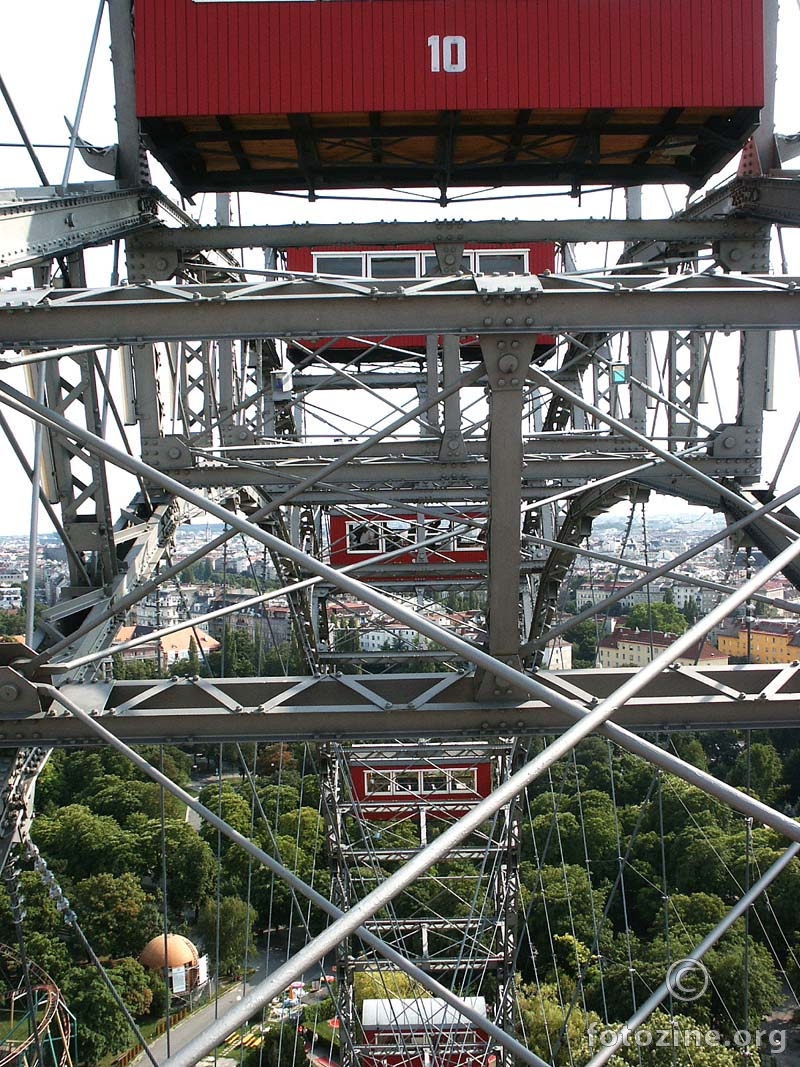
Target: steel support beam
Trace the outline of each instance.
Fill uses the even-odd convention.
[[[374,693],[373,703],[336,678],[324,677],[310,683],[308,678],[224,679],[66,684],[60,689],[68,698],[98,718],[113,735],[129,744],[285,741],[420,739],[430,737],[434,722],[437,738],[492,738],[508,731],[521,736],[561,733],[570,719],[543,699],[476,699],[470,676],[427,674],[421,675],[356,676],[359,685]],[[675,668],[653,681],[614,716],[619,725],[640,733],[711,729],[796,728],[800,722],[800,668],[795,665]],[[92,744],[92,732],[72,717],[30,710],[30,701],[21,707],[24,686],[19,686],[19,697],[0,701],[0,749],[39,745],[66,747]],[[572,697],[588,708],[637,674],[633,669],[538,672],[534,677],[555,695]],[[449,678],[452,684],[427,700],[425,694]]]
[[[0,276],[50,259],[56,256],[78,251],[94,245],[107,243],[152,225],[156,221],[157,192],[150,188],[121,189],[116,182],[96,183],[89,188],[78,187],[75,193],[47,196],[39,190],[35,199],[13,199],[8,202],[0,202]]]
[[[757,224],[738,219],[720,219],[705,221],[661,219],[650,220],[575,219],[571,220],[540,220],[365,223],[206,227],[195,230],[160,229],[136,239],[136,246],[149,251],[192,252],[233,248],[263,247],[286,248],[330,245],[360,248],[377,245],[491,244],[518,242],[562,242],[577,243],[652,240],[708,245],[718,240],[748,240],[757,237],[761,229]]]
[[[255,286],[244,285],[190,286],[143,285],[96,290],[38,290],[5,293],[0,312],[0,347],[23,348],[60,344],[140,345],[148,341],[216,338],[414,334],[443,333],[491,335],[555,333],[566,331],[794,329],[800,322],[800,279],[715,276],[644,276],[607,279],[553,275],[541,278],[541,287],[529,276],[510,276],[491,291],[482,289],[482,279],[469,277],[432,283],[372,283],[365,285],[294,281]]]
[[[546,687],[542,683],[495,658],[361,582],[330,567],[211,500],[205,498],[89,432],[69,425],[64,419],[4,384],[0,389],[11,405],[49,426],[55,426],[72,435],[97,454],[122,469],[151,480],[165,490],[212,515],[272,550],[289,558],[310,573],[328,581],[421,634],[536,699],[574,720],[572,727],[559,735],[546,750],[548,763],[569,752],[581,739],[598,730],[631,752],[701,788],[742,813],[763,822],[792,840],[800,840],[800,828],[794,820],[715,778],[609,720],[650,683],[657,680],[674,659],[688,654],[693,645],[760,589],[762,585],[800,555],[800,542],[794,543],[767,564],[665,650],[598,703],[591,702],[591,707]],[[543,767],[541,754],[490,797],[498,811],[506,795],[513,796],[536,778]],[[59,692],[45,686],[45,692],[60,701]],[[457,825],[463,829],[469,824],[469,815]],[[450,831],[446,831],[436,842],[444,844]],[[27,711],[36,711],[28,697]]]
[[[523,388],[536,339],[529,338],[483,338],[482,348],[490,389],[489,440],[488,618],[489,648],[491,654],[507,660],[517,656],[520,644],[519,597],[521,562],[521,522],[523,449],[522,434]],[[497,684],[487,678],[479,689],[486,696],[486,687]]]
[[[186,486],[201,488],[256,486],[272,493],[287,492],[300,480],[319,478],[319,482],[293,497],[297,503],[349,500],[348,489],[365,490],[373,488],[385,495],[387,482],[408,501],[408,492],[414,492],[413,500],[440,499],[440,490],[451,488],[461,500],[482,501],[487,497],[489,463],[474,456],[475,442],[471,439],[469,445],[471,455],[450,463],[427,460],[424,467],[413,459],[353,464],[328,476],[323,474],[324,468],[316,463],[284,467],[264,464],[259,469],[252,460],[246,465],[209,465],[188,467],[167,457],[166,462],[155,460],[160,469],[174,473]],[[552,479],[564,484],[583,484],[598,479],[625,477],[637,460],[642,461],[641,454],[582,458],[573,455],[526,458],[521,471],[522,494],[526,500],[552,494]],[[711,477],[757,479],[760,470],[754,457],[735,453],[729,456],[699,456],[691,460],[692,466]],[[675,494],[675,473],[656,470],[639,479],[664,493]],[[690,479],[682,479],[679,484],[681,493],[692,494]],[[160,448],[157,455],[166,456],[167,448]],[[598,445],[605,439],[595,438]]]

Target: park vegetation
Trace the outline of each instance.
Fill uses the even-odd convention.
[[[695,945],[784,850],[786,842],[764,826],[752,825],[699,790],[596,738],[590,738],[530,787],[522,803],[519,872],[521,891],[517,1008],[519,1033],[538,1054],[558,1064],[581,1060],[590,1026],[620,1025],[662,981],[670,962],[692,954]],[[234,978],[266,932],[314,936],[329,920],[206,823],[197,831],[186,820],[184,807],[112,750],[55,751],[39,778],[32,837],[78,917],[78,922],[136,1018],[143,1021],[165,1011],[164,977],[145,971],[136,960],[146,942],[165,928],[190,936],[209,952],[211,971]],[[181,785],[196,781],[200,801],[329,899],[332,891],[320,797],[319,756],[313,745],[208,746],[187,753],[171,748],[143,750],[152,763]],[[800,861],[795,859],[744,919],[736,923],[705,957],[711,980],[701,998],[674,1006],[685,1024],[714,1029],[727,1041],[737,1029],[757,1028],[800,982],[796,904],[800,896]],[[123,1018],[37,875],[23,863],[20,881],[25,910],[25,948],[29,957],[56,980],[78,1020],[81,1060],[93,1064],[133,1043]],[[791,813],[800,799],[800,732],[729,733],[657,739],[691,762]],[[400,918],[423,914],[466,916],[482,883],[475,861],[453,859],[441,863],[394,902],[391,911]],[[347,826],[385,850],[418,847],[418,826],[407,820]],[[732,1054],[722,1046],[677,1053],[668,1063],[729,1067]],[[347,872],[360,896],[394,869],[390,861]],[[0,940],[14,947],[18,941],[7,890],[0,891]],[[281,1067],[298,1067],[303,1057],[287,1033],[279,1041]],[[441,830],[431,818],[429,838]],[[627,1049],[621,1062],[635,1063]]]

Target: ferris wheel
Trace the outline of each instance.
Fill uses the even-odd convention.
[[[101,151],[80,136],[87,73],[60,183],[53,186],[4,81],[3,99],[42,189],[12,189],[1,207],[3,434],[32,487],[25,641],[0,645],[0,741],[6,753],[2,859],[38,862],[84,951],[84,922],[56,875],[89,898],[53,812],[80,797],[105,818],[111,796],[67,778],[65,752],[89,744],[119,750],[164,791],[144,881],[159,885],[165,930],[181,892],[176,855],[197,843],[169,823],[168,794],[208,822],[198,835],[215,859],[216,961],[224,900],[243,897],[265,940],[267,973],[198,1038],[150,1058],[194,1065],[254,1019],[263,1057],[270,1025],[280,1034],[276,1054],[369,1067],[584,1063],[643,1053],[633,1034],[686,1031],[692,1018],[733,1037],[778,1005],[777,978],[792,986],[796,947],[785,901],[800,837],[782,774],[792,749],[752,733],[796,722],[796,663],[722,664],[703,642],[738,610],[750,662],[754,648],[757,610],[785,612],[788,656],[800,574],[792,473],[795,385],[784,355],[798,322],[790,243],[799,218],[792,140],[771,131],[777,3],[470,0],[110,0],[98,10],[89,55],[110,35],[119,144]],[[709,605],[679,636],[648,625],[645,638],[613,641],[612,669],[559,670],[565,637],[587,622],[597,649],[627,597],[662,602],[665,584]],[[678,183],[697,191],[744,149],[737,176],[655,219],[642,217],[640,188]],[[649,497],[703,507],[721,516],[715,528],[680,538],[644,510]],[[350,189],[425,210],[429,221],[342,222]],[[266,224],[258,193],[335,199],[333,220],[290,225],[276,211]],[[47,575],[37,549],[40,501],[64,562],[34,625],[34,600]],[[193,753],[196,796],[165,772],[165,745]],[[586,219],[561,200],[551,220],[523,198],[561,195],[598,205]],[[480,219],[491,196],[514,198],[530,219]],[[767,456],[765,412],[786,403],[785,439]],[[617,534],[586,544],[610,510],[625,508]],[[153,655],[163,677],[124,677],[126,665]],[[75,156],[107,177],[77,184],[69,177]],[[113,245],[110,272],[94,275],[94,245]],[[442,221],[439,207],[464,201],[475,219]],[[737,731],[734,741],[685,739],[688,731]],[[199,516],[209,529],[187,548],[180,534]],[[778,226],[780,270],[770,275],[771,227]],[[163,170],[182,203],[152,184]],[[626,188],[626,218],[619,218],[613,190]],[[247,975],[255,949],[247,936],[241,970]],[[94,762],[85,777],[108,778],[109,766]],[[29,449],[19,416],[37,426]],[[580,581],[587,607],[568,603]],[[201,595],[190,567],[209,577]],[[729,1063],[720,1037],[713,1062]]]

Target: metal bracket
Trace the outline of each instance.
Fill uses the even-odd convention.
[[[480,274],[475,276],[475,281],[478,292],[484,294],[511,294],[534,293],[543,292],[543,287],[537,275],[530,275],[508,274],[504,275],[494,274],[489,275]]]
[[[0,667],[0,719],[12,719],[40,713],[42,709],[39,699],[37,687],[11,667]]]
[[[439,271],[443,275],[453,275],[459,273],[462,269],[462,260],[464,249],[464,237],[447,237],[442,239],[436,238],[434,242],[434,250],[436,254]]]
[[[153,249],[145,246],[136,239],[132,238],[127,241],[126,250],[126,255],[128,278],[131,283],[141,283],[146,280],[163,281],[170,279],[176,274],[180,263],[179,255],[177,251],[165,249]]]
[[[736,272],[760,274],[769,272],[770,267],[769,256],[770,251],[769,228],[765,226],[763,239],[757,240],[721,240],[715,247],[716,256],[721,265],[727,270]]]
[[[20,665],[34,656],[34,651],[22,642],[0,642],[0,719],[17,719],[40,713],[45,709],[44,702],[40,698],[37,686],[17,670],[12,664]],[[39,670],[36,681],[50,681],[49,672]]]
[[[499,701],[520,702],[527,700],[527,694],[484,670],[478,669],[474,677],[473,691],[475,700],[495,703]],[[519,656],[511,657],[498,657],[501,661],[518,670],[522,670],[522,662]]]
[[[158,441],[142,447],[142,456],[143,460],[159,470],[165,471],[186,469],[194,466],[194,461],[188,443],[185,438],[175,435],[168,435]]]
[[[253,445],[257,444],[258,439],[254,433],[246,427],[225,422],[220,428],[220,431],[223,445],[228,447]]]
[[[481,348],[488,379],[492,392],[521,390],[525,384],[529,364],[533,354],[536,337],[531,335],[507,336],[483,335],[481,339]]]
[[[755,458],[761,455],[762,435],[760,428],[753,426],[740,426],[724,424],[718,427],[710,448],[710,456],[719,459],[729,459],[750,457]]]

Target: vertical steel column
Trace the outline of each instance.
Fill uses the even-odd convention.
[[[519,932],[519,908],[521,889],[519,869],[521,838],[522,795],[518,794],[501,813],[504,823],[502,834],[503,861],[497,875],[495,913],[501,921],[500,937],[504,963],[498,968],[498,982],[496,1022],[508,1033],[513,1035],[516,1029],[515,1012],[515,970]],[[517,742],[511,742],[508,749],[498,759],[499,779],[504,781],[521,768],[525,759]],[[514,1059],[508,1048],[502,1048],[499,1054],[503,1067],[512,1067]]]
[[[518,655],[520,644],[519,608],[521,556],[521,478],[523,454],[522,431],[523,389],[534,348],[535,338],[526,336],[510,337],[482,337],[481,347],[490,388],[489,441],[489,484],[490,488],[488,546],[488,609],[489,651],[495,657],[509,661]],[[482,692],[486,687],[484,678],[479,685]]]
[[[426,347],[425,381],[418,386],[417,390],[419,402],[424,404],[430,396],[435,396],[438,391],[439,371],[438,366],[439,348],[437,335],[429,334],[425,337]],[[430,434],[438,436],[440,429],[438,405],[434,405],[426,413],[421,423]]]
[[[344,758],[341,744],[328,744],[321,752],[322,763],[320,779],[320,790],[331,878],[330,902],[344,914],[353,904],[348,866],[342,850],[344,832],[342,816],[342,795]],[[354,976],[351,964],[353,956],[353,937],[349,933],[339,941],[335,949],[338,996],[337,1013],[340,1027],[348,1037],[340,1042],[340,1067],[354,1067],[353,1039],[355,1026]]]
[[[737,421],[743,432],[743,448],[751,450],[753,455],[760,455],[764,410],[771,410],[773,401],[774,334],[770,331],[742,331],[739,370],[739,389]]]
[[[135,75],[132,0],[108,0],[110,30],[115,92],[115,105],[118,136],[117,177],[123,185],[133,187],[150,183],[149,167],[141,145],[140,129],[135,106]]]
[[[212,374],[206,379],[206,392],[212,392],[216,380],[218,391],[217,411],[219,439],[223,445],[232,445],[238,443],[234,434],[233,417],[234,402],[233,387],[234,376],[233,369],[233,341],[224,338],[216,343],[216,376]],[[229,226],[231,221],[230,202],[230,193],[217,193],[215,199],[215,222],[217,226]],[[211,418],[204,429],[209,435],[209,439],[213,441]],[[210,357],[206,368],[213,372],[213,362]]]
[[[777,164],[774,139],[774,121],[775,87],[777,79],[777,47],[779,0],[763,0],[764,28],[764,101],[760,117],[760,124],[753,135],[752,139],[758,151],[764,173]]]
[[[453,392],[443,400],[443,432],[441,449],[439,458],[443,460],[464,458],[466,451],[461,431],[461,406],[459,392]],[[461,370],[460,363],[460,351],[458,337],[454,335],[444,335],[442,352],[443,372],[443,386],[445,390],[459,378]]]

